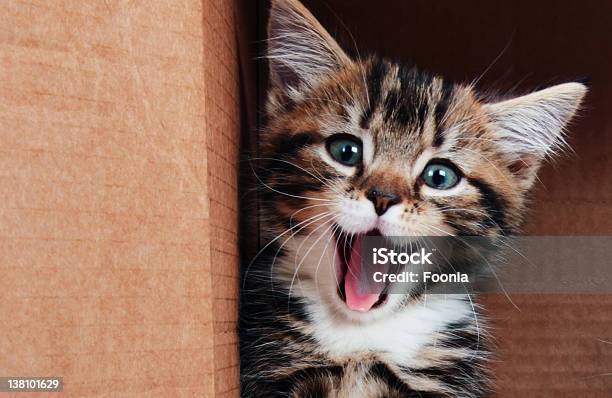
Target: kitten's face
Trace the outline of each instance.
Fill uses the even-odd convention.
[[[285,247],[292,255],[280,262],[278,274],[300,288],[302,293],[350,317],[372,318],[392,312],[405,300],[401,297],[350,297],[343,285],[350,270],[350,247],[367,233],[390,236],[477,235],[495,236],[516,231],[521,220],[524,198],[542,158],[561,141],[561,129],[574,112],[584,92],[583,86],[576,84],[563,85],[524,97],[495,104],[482,104],[470,87],[452,84],[414,69],[380,59],[350,60],[309,13],[294,1],[279,1],[274,4],[270,25],[270,48],[271,88],[268,106],[269,121],[262,146],[265,191],[263,199],[264,213],[273,220],[267,224],[275,236],[289,230]]]
[[[301,222],[313,215],[329,211],[340,231],[347,234],[367,233],[375,229],[388,236],[418,235],[471,235],[496,234],[513,229],[518,221],[517,209],[521,207],[521,186],[509,169],[488,125],[489,119],[469,88],[445,83],[441,79],[385,61],[371,59],[326,79],[303,100],[278,110],[270,124],[265,149],[267,157],[280,158],[289,163],[267,181],[270,185],[295,196],[275,195],[276,209],[286,217],[308,206],[314,206],[293,215],[293,222]]]

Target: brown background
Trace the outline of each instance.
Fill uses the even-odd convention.
[[[477,87],[486,92],[493,88],[502,93],[525,93],[539,87],[586,78],[591,81],[591,89],[581,116],[571,127],[569,141],[574,151],[544,168],[540,175],[541,182],[536,188],[534,205],[525,228],[527,235],[612,235],[612,167],[610,155],[612,141],[612,1],[547,1],[509,0],[502,1],[360,0],[303,0],[305,4],[350,52],[357,46],[362,54],[371,52],[415,63],[421,67],[458,81],[471,81],[480,78]],[[491,295],[482,299],[492,323],[498,349],[498,357],[494,364],[497,375],[498,397],[611,397],[612,390],[612,295],[550,296],[511,296],[514,305],[504,296]],[[260,39],[264,38],[267,1],[260,1]],[[265,65],[260,65],[260,94],[265,86]]]

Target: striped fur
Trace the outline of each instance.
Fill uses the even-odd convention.
[[[472,296],[458,295],[439,297],[394,295],[382,306],[361,314],[348,310],[338,295],[337,271],[333,265],[338,234],[348,236],[377,228],[383,235],[502,236],[518,232],[527,206],[527,195],[542,161],[564,147],[563,130],[576,111],[586,90],[581,84],[569,83],[510,100],[486,104],[470,85],[456,84],[413,67],[376,57],[355,60],[348,57],[316,20],[297,0],[273,0],[269,29],[269,56],[271,80],[261,152],[255,171],[261,184],[261,216],[265,246],[252,264],[245,266],[240,319],[242,397],[485,397],[490,390],[486,325]],[[433,158],[453,164],[461,173],[461,183],[447,192],[439,192],[424,185],[420,173]],[[353,168],[336,163],[326,150],[326,140],[337,134],[351,135],[363,145],[363,161]],[[379,216],[366,196],[373,187],[396,195],[400,201]]]

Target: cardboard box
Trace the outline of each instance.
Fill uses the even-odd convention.
[[[0,213],[0,376],[62,376],[65,396],[239,396],[236,332],[238,273],[238,165],[242,120],[235,2],[223,0],[187,1],[4,1],[0,3]]]

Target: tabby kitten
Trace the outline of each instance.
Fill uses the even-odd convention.
[[[526,208],[526,197],[542,161],[564,146],[563,130],[578,108],[587,88],[577,83],[562,84],[524,96],[493,103],[484,102],[472,86],[452,83],[418,69],[379,58],[351,59],[298,0],[273,0],[269,25],[268,54],[271,84],[267,105],[268,122],[263,131],[258,176],[262,185],[261,210],[265,246],[254,262],[244,269],[240,320],[242,397],[484,397],[490,390],[484,323],[470,295],[457,295],[417,297],[402,295],[361,294],[350,274],[356,266],[353,255],[365,235],[401,236],[438,235],[499,237],[517,232]]]

